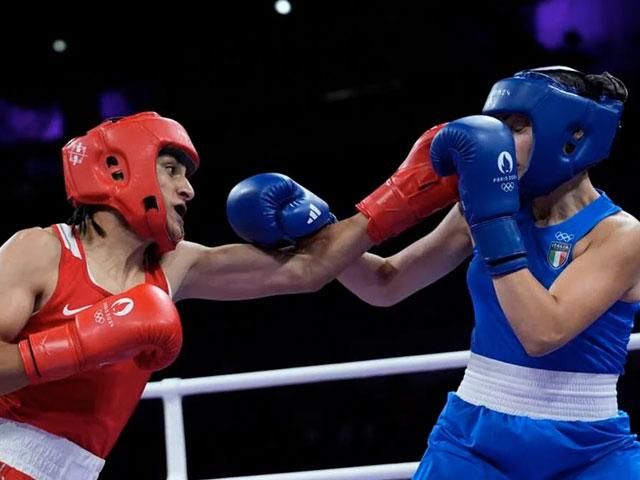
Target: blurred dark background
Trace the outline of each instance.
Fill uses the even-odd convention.
[[[212,3],[197,8],[184,3],[163,7],[99,4],[92,10],[37,12],[45,24],[36,26],[32,11],[3,17],[19,29],[4,28],[0,34],[3,74],[0,78],[0,156],[5,201],[2,242],[18,229],[64,221],[72,211],[65,200],[59,150],[68,139],[95,125],[105,117],[152,109],[185,125],[202,157],[202,168],[192,180],[197,194],[187,217],[188,239],[212,246],[237,241],[224,216],[227,192],[242,178],[264,171],[284,172],[329,201],[338,218],[354,214],[354,204],[383,182],[401,162],[417,137],[434,124],[479,112],[493,81],[524,68],[560,64],[595,73],[607,70],[624,80],[630,91],[623,129],[611,159],[594,169],[591,179],[632,215],[640,215],[636,176],[640,149],[634,135],[639,126],[640,6],[636,0],[574,0],[463,2],[291,1],[289,14],[278,14],[272,1]],[[448,391],[455,389],[463,371],[457,370],[184,398],[190,479],[418,461]],[[239,302],[184,301],[180,304],[186,340],[179,361],[153,378],[183,378],[468,349],[473,315],[465,286],[465,265],[445,279],[391,308],[368,307],[335,282],[316,294]],[[166,475],[161,401],[143,400],[106,464],[102,479],[159,479]],[[621,406],[631,414],[634,429],[639,431],[640,354],[632,353],[619,387]],[[443,216],[437,216],[374,251],[389,255],[431,230]]]

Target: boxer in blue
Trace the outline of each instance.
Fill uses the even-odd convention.
[[[341,281],[364,300],[377,305],[391,305],[440,278],[472,254],[467,277],[475,312],[470,361],[459,389],[451,395],[430,436],[428,449],[413,479],[640,479],[640,446],[631,432],[627,415],[617,409],[616,382],[623,369],[634,315],[640,306],[640,223],[592,186],[587,169],[607,157],[616,134],[627,93],[623,83],[609,74],[588,75],[563,67],[526,70],[495,84],[480,115],[450,122],[434,137],[430,154],[436,172],[445,177],[455,172],[459,175],[460,202],[433,232],[389,259],[367,254],[339,275]]]
[[[475,311],[470,360],[458,391],[451,395],[429,438],[429,446],[413,480],[640,479],[640,445],[630,430],[628,416],[617,409],[616,380],[622,374],[634,316],[640,307],[640,223],[592,185],[587,170],[607,157],[617,132],[627,92],[621,81],[607,73],[590,76],[562,66],[522,71],[495,84],[480,115],[461,119],[425,132],[395,176],[356,206],[366,220],[370,240],[377,244],[452,201],[459,191],[460,201],[433,232],[387,259],[366,252],[337,276],[344,285],[370,305],[391,306],[442,277],[471,256],[467,279]],[[231,196],[230,222],[245,239],[264,244],[275,243],[264,231],[271,231],[247,211],[263,212],[265,194],[250,195],[253,179]],[[341,225],[340,238],[349,245],[348,233],[364,226],[360,220],[357,226]],[[326,254],[319,261],[332,263],[332,255]],[[459,178],[458,190],[453,192],[454,174]],[[263,192],[265,177],[260,177],[258,192]]]

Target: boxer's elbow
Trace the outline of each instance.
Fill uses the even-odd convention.
[[[549,354],[566,344],[567,341],[563,335],[558,332],[549,331],[522,337],[520,339],[522,345],[527,354],[532,357],[541,357]]]
[[[528,356],[533,357],[541,357],[546,355],[552,351],[549,345],[542,342],[536,342],[528,341],[522,343],[524,349]]]

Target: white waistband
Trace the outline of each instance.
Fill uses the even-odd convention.
[[[616,383],[619,376],[612,374],[582,373],[536,369],[506,363],[472,353],[464,377],[456,393],[461,398],[469,403],[504,413],[535,418],[574,421],[595,421],[615,416],[618,412]]]
[[[30,425],[0,418],[0,461],[32,477],[36,480],[93,480],[97,479],[105,461],[74,443],[64,438],[54,435]]]

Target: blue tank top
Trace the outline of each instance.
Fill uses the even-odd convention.
[[[528,355],[514,333],[500,306],[491,278],[475,248],[468,270],[467,281],[474,308],[475,322],[471,343],[472,352],[504,362],[533,368],[591,373],[623,373],[629,339],[635,314],[640,307],[640,302],[632,303],[618,301],[584,331],[558,350],[541,357],[532,357]],[[549,288],[570,262],[574,245],[603,219],[622,210],[600,191],[600,197],[571,217],[559,224],[546,227],[536,227],[530,204],[524,206],[516,216],[528,254],[529,269],[534,276],[545,288]]]

